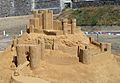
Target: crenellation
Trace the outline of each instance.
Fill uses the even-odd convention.
[[[111,44],[109,43],[101,43],[96,41],[91,37],[85,39],[87,40],[83,43],[82,37],[76,37],[78,36],[77,33],[80,33],[79,36],[83,35],[83,33],[79,31],[79,29],[77,25],[76,24],[76,19],[65,19],[59,20],[53,19],[53,12],[50,10],[46,10],[44,11],[37,11],[33,12],[33,16],[34,15],[32,19],[30,19],[30,23],[27,29],[28,29],[28,32],[31,33],[37,37],[33,38],[30,38],[33,36],[30,36],[31,34],[27,34],[29,37],[29,42],[24,41],[24,37],[23,39],[21,38],[17,39],[17,40],[19,43],[14,42],[17,44],[16,48],[18,64],[22,64],[26,61],[29,61],[30,63],[30,67],[32,70],[36,69],[40,66],[40,62],[41,60],[45,60],[47,61],[46,57],[50,56],[52,56],[47,58],[49,58],[62,60],[66,63],[65,59],[69,61],[71,60],[75,60],[75,62],[80,62],[84,64],[90,64],[102,54],[106,53],[107,52],[111,53]],[[59,55],[60,59],[59,59],[57,54],[55,57],[50,54],[45,55],[47,54],[45,53],[55,53],[53,52],[57,51],[61,53],[61,54],[65,54],[65,56],[60,56]],[[60,58],[62,57],[64,57],[64,58]],[[75,41],[74,39],[75,37]],[[76,39],[77,38],[79,39]]]
[[[49,10],[45,10],[43,11],[34,11],[32,12],[33,16],[32,20],[31,18],[30,21],[30,25],[33,25],[34,27],[34,33],[41,33],[42,31],[46,33],[44,34],[51,35],[49,34],[47,33],[49,32],[50,33],[54,33],[53,32],[57,35],[72,34],[74,34],[77,30],[76,31],[77,28],[76,23],[76,19],[70,19],[56,20],[53,19],[53,11]],[[33,32],[33,30],[31,31],[32,30],[27,30]]]
[[[116,68],[117,68],[116,62],[115,58],[111,52],[111,43],[99,42],[95,40],[95,39],[91,37],[86,36],[80,29],[80,28],[81,27],[76,25],[76,19],[67,19],[66,16],[61,19],[57,19],[57,18],[61,18],[61,16],[56,17],[55,16],[53,20],[53,12],[50,10],[45,10],[39,11],[35,10],[37,11],[33,11],[33,15],[29,21],[29,23],[26,27],[26,32],[22,34],[22,30],[20,36],[19,34],[18,38],[15,36],[12,41],[12,44],[10,48],[5,49],[5,51],[0,53],[2,55],[1,58],[1,66],[6,68],[0,68],[0,69],[5,70],[0,72],[1,73],[0,77],[2,76],[2,79],[0,79],[0,83],[1,83],[2,80],[6,83],[6,77],[7,77],[7,83],[10,76],[11,76],[10,83],[51,83],[53,82],[58,83],[62,83],[66,82],[71,83],[80,83],[78,82],[85,83],[83,82],[89,83],[89,82],[93,83],[100,80],[100,83],[105,80],[107,82],[108,82],[108,78],[112,73],[112,76],[119,77],[118,73],[119,68],[113,72],[108,73],[108,71],[110,71]],[[101,76],[104,77],[108,76],[106,80],[106,78],[101,78]],[[46,80],[51,82],[45,82],[43,81]],[[8,75],[8,77],[6,76],[2,75],[3,74]],[[39,79],[41,78],[44,79],[44,80]],[[117,60],[118,62],[118,58],[117,56]],[[97,74],[101,74],[100,76]],[[110,80],[113,81],[114,83],[114,80]],[[46,0],[47,3],[48,0]]]
[[[31,25],[35,26],[33,27],[37,29],[39,28],[39,18],[37,17],[35,18],[30,19],[30,25]]]
[[[37,17],[38,13],[38,11],[32,11],[33,16],[36,17]]]

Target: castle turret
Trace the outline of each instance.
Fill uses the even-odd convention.
[[[76,19],[72,19],[71,30],[71,34],[74,34],[76,26]]]

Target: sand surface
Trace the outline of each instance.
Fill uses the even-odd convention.
[[[119,83],[120,79],[120,61],[120,57],[117,57],[116,59],[115,55],[109,53],[101,55],[101,56],[105,56],[100,60],[98,60],[94,61],[94,63],[87,65],[79,62],[76,58],[75,56],[71,56],[70,54],[65,53],[61,51],[54,51],[46,50],[45,57],[45,59],[41,60],[39,67],[39,68],[33,71],[32,72],[29,66],[23,70],[22,71],[24,76],[30,76],[38,78],[49,81],[53,83]],[[70,47],[72,47],[78,44],[79,43],[81,43],[81,47],[87,44],[89,44],[88,39],[83,33],[78,34],[66,36],[58,36],[56,37],[43,35],[41,34],[31,34],[29,35],[25,34],[21,37],[22,41],[21,43],[29,43],[38,38],[42,38],[41,37],[53,39],[54,38],[58,38],[61,43],[60,44],[60,45],[64,45]],[[10,49],[6,49],[6,51],[2,53],[0,53],[0,83],[9,83],[11,76],[12,73],[14,69],[14,66],[12,62],[14,54],[15,56],[17,52],[13,51],[12,53]],[[97,47],[96,49],[95,46],[90,45],[89,47],[97,51]],[[71,39],[72,38],[74,39]],[[83,40],[85,41],[82,41]]]

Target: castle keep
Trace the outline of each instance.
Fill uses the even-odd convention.
[[[49,10],[45,10],[47,11],[39,11],[41,12],[35,11],[33,12],[34,18],[30,19],[30,24],[27,29],[28,33],[45,33],[47,35],[58,35],[69,34],[73,34],[75,32],[76,28],[76,20],[74,19],[69,19],[71,20],[66,19],[60,20],[62,21],[58,20],[53,20],[53,12]]]

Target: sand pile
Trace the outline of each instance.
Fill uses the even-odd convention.
[[[14,69],[15,67],[12,62],[13,58],[13,54],[14,56],[15,54],[13,51],[12,53],[10,49],[6,49],[3,53],[0,53],[0,83],[10,83],[11,75],[13,71],[13,67]]]
[[[34,71],[30,71],[32,70],[28,67],[23,70],[25,76],[31,76],[44,79],[53,83],[119,83],[120,79],[120,63],[119,65],[117,61],[119,61],[120,59],[118,56],[116,61],[115,55],[110,54],[108,55],[103,55],[106,57],[102,59],[104,60],[98,61],[100,62],[96,61],[92,64],[87,65],[80,63],[78,59],[74,56],[71,56],[72,54],[65,53],[64,51],[54,51],[46,50],[45,57],[46,59],[41,60],[39,68]],[[57,39],[59,40],[59,44],[68,47],[73,47],[80,43],[81,47],[85,45],[89,45],[90,48],[98,49],[93,45],[89,44],[88,38],[83,35],[79,34],[62,36],[48,36],[41,34],[37,34],[33,33],[35,34],[25,34],[19,39],[22,40],[20,43],[33,43],[33,40],[45,38],[46,39]],[[0,83],[9,83],[11,74],[13,71],[13,67],[14,69],[13,62],[12,64],[13,57],[16,53],[15,54],[15,49],[12,53],[10,49],[8,49],[3,53],[1,53],[0,60]],[[85,41],[82,41],[83,40]]]
[[[106,57],[109,59],[106,59],[100,62],[96,62],[95,64],[90,65],[86,65],[79,63],[63,64],[57,64],[58,61],[56,59],[56,61],[51,63],[47,61],[41,61],[41,63],[39,69],[33,72],[33,76],[36,76],[45,80],[51,81],[53,83],[119,83],[120,79],[120,65],[118,65],[118,64],[113,57]],[[113,56],[112,54],[111,56]]]
[[[48,81],[52,83],[119,83],[120,79],[120,70],[119,57],[113,57],[116,56],[111,54],[111,44],[109,43],[100,43],[91,38],[89,38],[81,31],[77,28],[75,19],[71,19],[70,23],[66,18],[62,21],[60,21],[54,20],[55,24],[57,23],[58,25],[51,27],[54,25],[51,25],[53,21],[52,17],[52,11],[45,11],[38,13],[38,11],[34,11],[34,18],[30,20],[30,24],[28,29],[27,27],[27,32],[22,35],[21,37],[17,38],[14,39],[12,44],[11,47],[1,54],[0,59],[0,82],[7,83],[9,83],[12,74],[12,83],[17,83],[21,83],[21,79],[20,82],[15,82],[18,81],[19,77],[22,76],[22,77],[26,76],[30,79],[31,77],[36,78],[42,79],[46,81]],[[15,64],[18,66],[16,72],[15,69],[16,69]],[[49,17],[50,19],[49,20],[44,17]],[[58,28],[59,24],[63,26]],[[18,76],[18,79],[13,78]],[[43,19],[40,18],[45,18],[43,22]],[[40,28],[42,25],[41,29]]]

